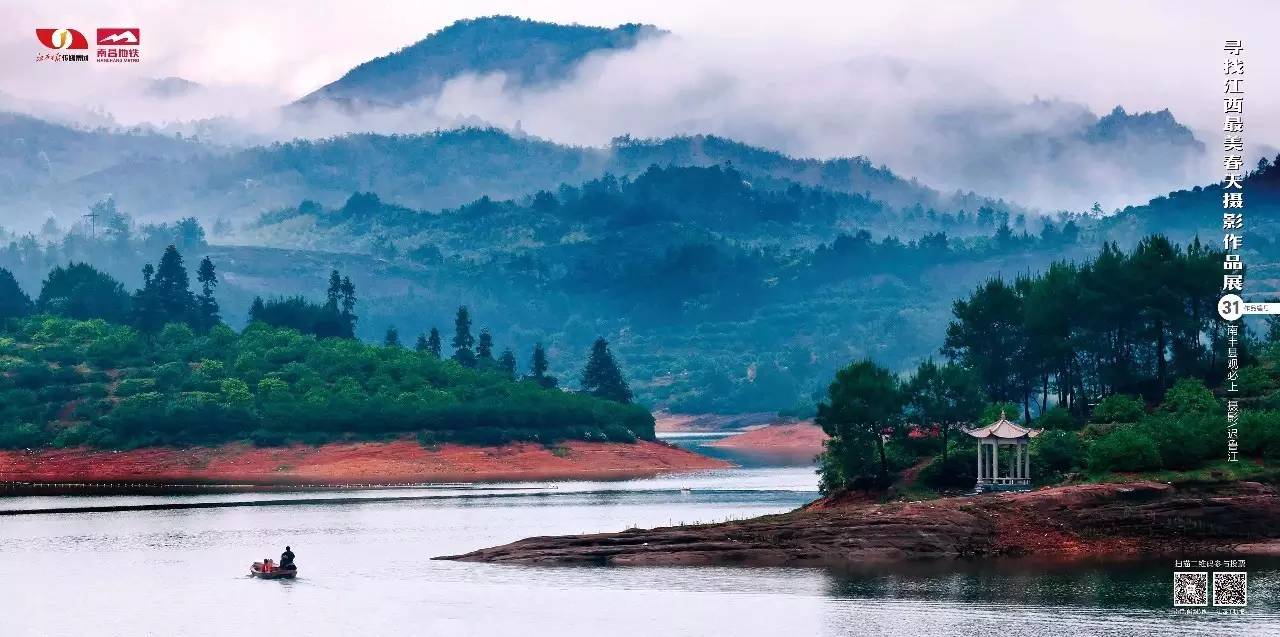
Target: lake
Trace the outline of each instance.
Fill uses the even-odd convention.
[[[218,507],[0,516],[0,635],[244,635],[260,629],[300,635],[539,635],[641,636],[970,635],[1032,636],[1099,635],[1280,634],[1280,565],[1250,561],[1250,607],[1245,615],[1181,615],[1169,606],[1172,563],[1059,567],[1018,563],[925,565],[859,572],[816,569],[527,567],[432,561],[431,556],[459,553],[535,535],[577,533],[746,517],[789,510],[815,497],[816,478],[811,467],[753,467],[631,481],[536,483],[342,491],[0,498],[0,510],[149,505]],[[296,581],[262,581],[246,577],[250,561],[278,556],[286,543],[294,547],[301,573]]]

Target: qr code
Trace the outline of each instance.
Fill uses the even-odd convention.
[[[1213,572],[1213,606],[1240,607],[1247,606],[1247,572]]]
[[[1209,572],[1175,572],[1173,588],[1174,607],[1201,606],[1208,606]]]

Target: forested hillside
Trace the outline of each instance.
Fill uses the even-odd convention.
[[[606,341],[598,339],[580,378],[581,392],[559,391],[559,380],[548,373],[547,354],[540,343],[532,345],[531,372],[521,375],[510,347],[499,356],[491,332],[482,328],[475,336],[467,307],[458,308],[449,344],[442,344],[438,332],[419,338],[414,348],[404,347],[395,329],[388,329],[380,346],[354,340],[356,286],[333,270],[325,300],[312,302],[302,297],[255,298],[249,311],[253,322],[239,334],[221,322],[218,267],[206,256],[195,269],[194,288],[181,253],[171,244],[156,263],[143,266],[143,286],[132,293],[112,277],[83,262],[53,268],[32,299],[7,269],[0,268],[0,448],[89,445],[109,448],[220,443],[246,439],[260,445],[417,435],[425,445],[446,441],[495,444],[516,440],[549,443],[562,439],[628,441],[653,438],[653,419],[646,409],[630,404],[631,393]]]
[[[651,167],[635,176],[608,176],[508,200],[484,197],[456,208],[420,211],[368,192],[349,193],[338,206],[309,201],[265,213],[242,237],[287,249],[208,245],[194,219],[171,225],[135,224],[114,205],[99,206],[95,238],[83,227],[67,236],[15,237],[0,253],[0,267],[10,268],[27,289],[35,289],[49,267],[71,260],[92,262],[134,287],[143,263],[168,244],[218,262],[224,283],[217,291],[229,325],[244,325],[252,298],[292,290],[313,298],[323,293],[325,275],[334,268],[347,272],[361,292],[356,336],[378,342],[392,325],[408,338],[451,324],[455,308],[466,304],[501,343],[545,343],[552,373],[572,378],[596,336],[608,337],[632,379],[638,400],[650,405],[696,411],[808,410],[832,372],[855,357],[871,356],[900,372],[939,351],[953,301],[996,274],[1008,280],[1044,270],[1055,260],[1078,261],[1096,256],[1107,241],[1126,251],[1167,217],[1172,239],[1186,245],[1201,222],[1204,236],[1217,236],[1212,215],[1203,213],[1214,194],[1213,187],[1171,194],[1117,216],[1072,215],[1045,220],[987,207],[949,211],[895,207],[861,195],[754,177],[734,167]],[[1270,264],[1278,261],[1268,223],[1261,220],[1247,242],[1252,299],[1280,292]],[[1252,206],[1274,206],[1277,170],[1268,163],[1247,179]]]
[[[517,86],[545,85],[566,78],[575,65],[589,54],[630,48],[644,38],[658,36],[665,32],[648,25],[628,24],[611,29],[578,25],[564,25],[533,21],[509,16],[494,16],[458,21],[412,45],[395,52],[360,64],[335,81],[299,100],[300,105],[337,102],[347,105],[397,105],[422,99],[437,93],[447,80],[466,74],[502,73],[508,83]]]
[[[731,164],[748,174],[762,189],[792,182],[872,197],[898,207],[944,210],[1013,209],[1012,205],[971,194],[944,195],[859,157],[820,161],[794,158],[721,138],[700,136],[655,140],[620,138],[606,148],[568,146],[488,128],[468,128],[410,135],[361,134],[233,149],[145,132],[82,131],[20,116],[0,117],[0,163],[14,166],[10,182],[0,181],[0,208],[35,223],[51,213],[64,224],[79,217],[90,204],[111,196],[121,208],[149,221],[170,221],[193,214],[211,225],[217,220],[244,221],[266,210],[295,206],[305,199],[337,207],[355,191],[371,191],[388,201],[415,208],[435,209],[459,206],[484,196],[497,200],[515,198],[612,174],[618,177],[639,175],[651,165],[704,166]]]

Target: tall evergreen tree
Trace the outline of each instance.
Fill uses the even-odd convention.
[[[598,397],[622,403],[631,403],[632,393],[604,338],[598,338],[593,345],[589,359],[582,374],[581,383],[583,390]]]
[[[338,313],[341,307],[340,303],[343,295],[342,290],[342,280],[338,270],[334,269],[330,273],[326,295],[326,304],[333,312]]]
[[[22,289],[13,275],[9,270],[0,267],[0,320],[8,318],[21,317],[30,314],[33,307],[32,301]]]
[[[427,340],[427,351],[437,358],[441,358],[442,354],[442,344],[439,331],[436,327],[432,327]]]
[[[265,309],[263,299],[259,296],[255,296],[251,304],[249,312],[249,321],[250,323],[261,320]]]
[[[454,350],[453,359],[465,367],[474,367],[476,363],[476,356],[473,347],[475,342],[471,330],[471,321],[468,308],[460,305],[455,318],[455,334],[451,343]]]
[[[892,373],[869,360],[863,360],[838,371],[835,379],[828,388],[826,400],[819,404],[815,421],[830,438],[827,443],[822,466],[824,488],[845,487],[865,477],[871,463],[879,464],[875,470],[877,483],[888,484],[888,467],[883,435],[886,430],[900,424],[903,401],[902,391],[897,380]],[[873,450],[875,459],[870,458],[868,452]]]
[[[481,364],[494,362],[493,353],[493,341],[491,333],[486,328],[481,330],[477,343],[476,356]]]
[[[190,288],[190,279],[182,257],[174,245],[170,245],[164,250],[152,281],[156,296],[164,318],[164,323],[177,322],[191,323],[196,314],[195,310],[196,304],[194,295]]]
[[[121,283],[108,275],[85,263],[71,263],[64,267],[59,266],[52,269],[43,283],[40,294],[35,304],[37,312],[55,314],[80,320],[101,319],[109,322],[124,323],[129,319],[131,302],[129,295]]]
[[[345,332],[344,336],[348,338],[354,338],[355,332],[355,326],[358,320],[358,316],[354,312],[356,301],[356,296],[355,287],[349,278],[344,276],[341,281],[339,288],[339,292],[341,307],[341,315],[342,321],[345,327]]]
[[[214,295],[215,290],[218,284],[215,268],[211,260],[206,256],[201,261],[197,273],[197,280],[201,285],[201,295],[197,301],[198,315],[198,322],[197,327],[202,330],[207,330],[220,323],[220,309]]]
[[[384,347],[393,347],[398,348],[401,346],[397,329],[393,326],[389,326],[386,331],[384,338]]]
[[[529,379],[546,388],[552,388],[558,386],[558,379],[547,374],[549,367],[548,357],[542,343],[536,343],[531,358],[530,372]]]
[[[916,371],[906,382],[903,388],[907,403],[907,415],[915,420],[922,427],[937,426],[942,436],[942,458],[944,463],[948,456],[949,431],[973,422],[982,411],[985,401],[979,382],[972,372],[952,362],[939,366],[929,359],[921,362]]]
[[[425,334],[420,333],[417,337],[415,343],[414,348],[416,352],[426,352],[429,347],[429,343]]]
[[[508,379],[513,380],[516,378],[516,368],[517,364],[515,356],[511,350],[507,348],[502,353],[498,361],[498,368],[504,373]]]

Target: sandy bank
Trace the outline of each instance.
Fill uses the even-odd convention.
[[[337,443],[318,446],[259,448],[244,444],[186,448],[151,448],[123,451],[80,449],[24,451],[0,451],[0,482],[135,482],[185,484],[213,483],[264,485],[293,484],[376,484],[418,482],[467,482],[523,480],[634,478],[673,472],[725,468],[730,464],[660,443],[643,441],[631,444],[570,441],[551,449],[538,444],[521,443],[496,447],[474,447],[448,444],[428,449],[409,439],[391,442]]]

